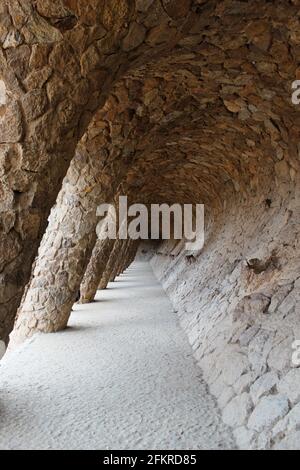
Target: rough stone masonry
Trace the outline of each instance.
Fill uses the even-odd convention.
[[[127,194],[133,203],[204,203],[206,207],[206,241],[204,249],[193,256],[186,256],[182,243],[168,242],[155,247],[144,246],[155,271],[173,302],[212,392],[217,398],[226,424],[232,426],[239,446],[243,448],[300,448],[300,369],[292,362],[293,342],[300,339],[299,285],[299,235],[300,207],[299,146],[300,108],[291,102],[292,82],[300,76],[300,2],[296,0],[254,0],[250,2],[234,0],[5,0],[0,3],[0,339],[7,343],[18,313],[15,332],[23,339],[37,331],[56,331],[65,327],[96,242],[95,229],[97,222],[94,210],[99,202],[109,202],[119,194]],[[125,265],[125,253],[121,251],[118,266]]]

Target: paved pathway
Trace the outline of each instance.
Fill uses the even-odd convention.
[[[57,334],[37,335],[3,360],[0,367],[0,449],[195,449],[230,448],[234,446],[229,431],[221,422],[215,401],[208,393],[185,335],[180,328],[170,303],[147,263],[136,262],[114,283],[109,285],[109,290],[98,292],[96,303],[76,307],[67,330]]]

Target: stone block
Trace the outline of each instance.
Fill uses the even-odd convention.
[[[264,397],[262,399],[256,407],[250,417],[248,423],[248,427],[253,430],[258,432],[262,432],[264,430],[270,429],[273,425],[287,414],[289,410],[289,406],[287,398],[283,396],[279,395]]]
[[[225,423],[232,427],[242,426],[246,423],[247,419],[251,412],[252,408],[252,402],[249,394],[245,393],[241,395],[236,397],[232,400],[230,402],[225,408],[223,412],[223,419]]]
[[[300,369],[298,368],[289,371],[280,381],[278,385],[278,391],[287,397],[293,406],[300,401]]]
[[[279,380],[278,375],[276,372],[268,372],[256,380],[256,382],[251,386],[250,390],[250,394],[254,404],[256,405],[261,398],[263,396],[270,393],[274,387],[275,387]]]

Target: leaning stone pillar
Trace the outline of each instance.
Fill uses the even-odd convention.
[[[115,6],[118,1],[92,2],[101,13],[93,16],[91,27],[85,27],[86,8],[78,7],[79,2],[42,1],[26,0],[19,1],[1,0],[0,5],[0,227],[0,339],[7,344],[26,285],[30,279],[32,264],[45,231],[50,211],[54,204],[81,135],[85,132],[95,109],[103,105],[120,68],[126,60],[127,51],[119,46],[134,12],[131,2],[123,1],[121,10]],[[105,43],[105,53],[96,47],[99,41]],[[109,18],[110,27],[103,27],[103,17]],[[91,38],[90,30],[98,31]],[[71,30],[64,28],[70,22]]]
[[[138,240],[133,243],[130,250],[128,254],[128,258],[126,262],[125,269],[127,269],[133,262],[136,256],[140,242],[140,240]]]
[[[108,166],[107,175],[98,151],[98,159],[94,158],[90,152],[78,151],[72,163],[55,207],[52,212],[49,222],[49,226],[41,245],[30,285],[27,290],[17,316],[14,330],[11,336],[12,346],[19,343],[36,332],[55,332],[65,328],[67,323],[96,240],[97,208],[100,202],[106,202],[111,199],[119,183],[118,176],[113,174]],[[104,186],[101,177],[106,182]]]
[[[107,277],[108,272],[107,271],[107,265],[105,269],[105,270],[99,283],[98,290],[105,290],[107,288],[109,281],[109,277]]]
[[[136,251],[139,244],[139,240],[129,240],[129,241],[124,254],[120,263],[118,271],[118,275],[122,274],[127,268],[134,251],[135,251],[136,254]]]
[[[124,240],[122,244],[119,249],[119,252],[115,261],[114,267],[113,268],[110,274],[110,282],[113,282],[120,273],[126,254],[127,249],[130,244],[131,240]]]
[[[108,238],[104,240],[97,240],[88,266],[81,285],[80,290],[80,304],[89,303],[93,301],[95,297],[96,293],[98,289],[99,283],[105,271],[111,252],[112,252],[115,241]]]
[[[107,284],[111,281],[113,273],[115,272],[116,264],[118,261],[122,247],[126,244],[127,240],[125,240],[117,239],[115,242],[114,247],[112,251],[100,284],[101,288],[106,288]]]
[[[123,273],[125,264],[128,256],[128,252],[129,252],[132,241],[130,240],[129,239],[123,251],[123,253],[117,268],[117,276],[119,276]]]

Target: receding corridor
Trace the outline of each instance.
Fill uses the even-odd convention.
[[[105,291],[98,292],[95,303],[75,307],[68,329],[60,333],[36,335],[15,351],[7,355],[1,364],[0,433],[0,449],[174,449],[234,448],[234,443],[229,430],[220,419],[215,402],[207,390],[185,335],[178,325],[177,319],[168,299],[153,274],[149,263],[136,262]]]
[[[0,449],[76,449],[133,450],[225,448],[247,450],[300,449],[300,0],[0,0]]]

